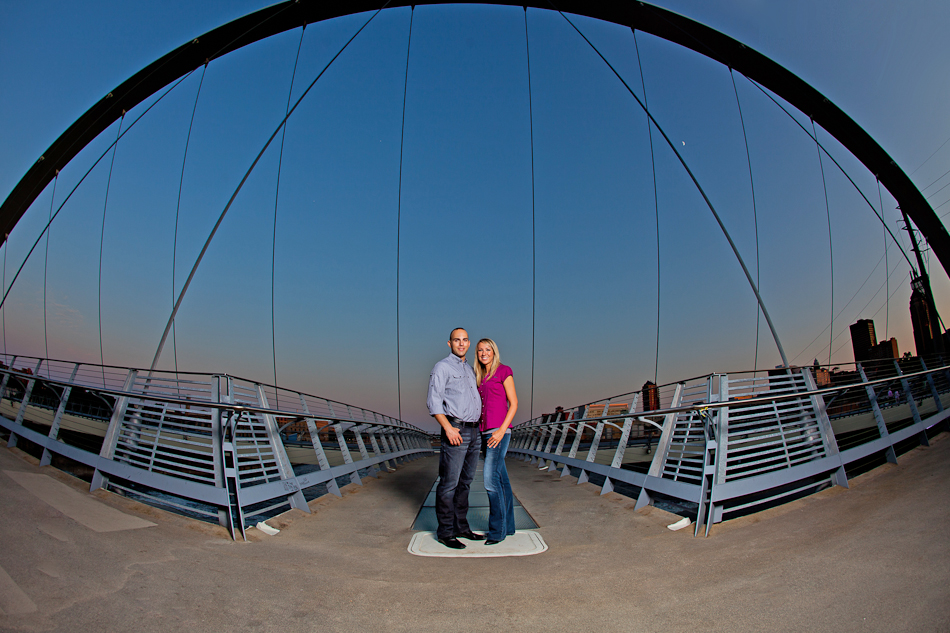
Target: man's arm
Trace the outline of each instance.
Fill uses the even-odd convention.
[[[445,386],[448,376],[444,370],[438,365],[435,366],[430,377],[430,383],[427,398],[427,406],[431,415],[435,418],[442,428],[450,444],[456,446],[461,445],[462,439],[459,430],[452,426],[445,415],[444,408],[444,394]]]

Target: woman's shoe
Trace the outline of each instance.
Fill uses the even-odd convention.
[[[485,541],[485,545],[493,545],[501,542],[501,540],[488,539]]]

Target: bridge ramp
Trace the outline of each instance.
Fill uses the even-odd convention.
[[[0,604],[20,606],[21,611],[0,613],[0,630],[135,630],[147,633],[172,630],[407,631],[483,630],[522,627],[585,631],[763,631],[947,630],[950,625],[950,487],[950,440],[940,434],[928,449],[911,450],[898,465],[888,465],[851,480],[851,489],[832,489],[775,509],[716,525],[710,538],[694,538],[687,530],[672,532],[665,528],[676,517],[655,508],[633,511],[634,500],[551,474],[518,460],[508,460],[513,489],[537,521],[550,550],[540,555],[514,558],[451,559],[415,557],[406,551],[413,521],[438,471],[436,458],[418,459],[389,474],[344,487],[342,499],[328,495],[310,503],[311,516],[295,509],[270,522],[282,531],[273,537],[249,529],[249,543],[231,541],[224,529],[148,508],[104,491],[93,494],[98,501],[157,525],[143,529],[99,533],[66,516],[0,473],[0,566],[21,594]],[[40,469],[17,452],[0,451],[0,469],[48,475],[81,492],[87,487],[48,467]]]

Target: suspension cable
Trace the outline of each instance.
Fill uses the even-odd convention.
[[[657,258],[657,300],[655,365],[654,378],[654,385],[658,383],[658,369],[660,338],[661,310],[661,259],[658,202],[658,190],[655,160],[655,153],[652,134],[652,125],[648,116],[647,118],[648,135],[651,159],[651,165],[654,193],[655,220],[656,230]],[[648,108],[648,101],[637,38],[635,29],[631,29],[633,36],[645,106]]]
[[[47,293],[48,265],[48,260],[50,231],[46,231],[46,238],[44,264],[43,304],[44,341],[45,347],[45,358],[50,359],[48,344]],[[59,170],[57,168],[54,178],[50,202],[49,216],[48,220],[52,218],[56,188],[58,181]],[[50,368],[47,362],[47,372],[49,377]]]
[[[411,48],[411,37],[414,14],[414,4],[411,8],[407,47],[406,66],[404,82],[404,96],[401,127],[399,169],[397,203],[396,234],[396,295],[395,299],[396,323],[396,353],[397,375],[397,402],[399,419],[402,420],[401,403],[401,372],[400,349],[400,312],[399,308],[400,288],[401,203],[401,193],[403,165],[405,118],[407,99],[409,65]]]
[[[4,235],[3,248],[3,263],[2,280],[4,293],[4,300],[6,295],[6,287],[5,278],[7,254],[9,243],[9,234]],[[5,326],[5,315],[6,311],[0,301],[0,319],[2,319],[3,349],[4,356],[7,352]]]
[[[272,352],[275,392],[275,405],[279,410],[279,396],[277,370],[275,309],[275,279],[277,223],[279,200],[280,177],[282,169],[282,160],[286,137],[287,125],[283,126],[279,152],[275,189],[273,230],[272,237],[271,286],[271,319],[272,341]],[[291,78],[285,110],[285,116],[289,111],[298,63],[306,28],[306,22],[302,27]]]
[[[527,82],[529,102],[529,123],[531,158],[532,217],[532,328],[531,351],[531,391],[529,419],[533,418],[535,363],[535,339],[536,317],[536,238],[535,215],[535,177],[533,131],[533,110],[530,67],[530,50],[527,17],[527,6],[524,6],[525,37],[526,45]]]
[[[750,180],[750,187],[753,210],[756,252],[756,283],[761,290],[760,275],[760,262],[759,237],[757,215],[757,208],[755,196],[753,172],[746,128],[744,123],[744,119],[733,70],[731,67],[729,69],[737,105],[744,141]],[[755,353],[753,367],[756,371],[758,367],[757,363],[759,342],[760,320],[760,312],[757,305],[756,310],[756,320]]]
[[[850,181],[852,185],[881,223],[895,244],[898,248],[913,272],[916,268],[900,242],[888,226],[882,215],[877,210],[847,172],[841,165],[820,142],[817,137],[812,135],[804,125],[797,119],[762,86],[758,83],[746,77],[747,80],[755,86],[778,107],[810,137],[814,140],[820,149],[836,166],[843,175]]]
[[[109,153],[117,142],[126,134],[156,105],[173,90],[191,75],[191,71],[180,78],[170,86],[133,121],[98,157],[69,192],[35,240],[32,246],[18,268],[12,279],[9,287],[5,289],[3,296],[0,300],[0,310],[4,306],[8,296],[19,276],[40,242],[66,204],[93,170]],[[5,239],[9,240],[9,233]]]
[[[172,273],[172,294],[171,298],[173,306],[176,293],[177,238],[179,223],[179,217],[186,161],[198,103],[201,91],[209,62],[207,60],[203,68],[196,94],[184,149],[176,208],[173,242]],[[172,332],[174,364],[176,376],[178,372],[177,349],[176,332],[174,326]]]
[[[648,116],[681,164],[705,202],[721,230],[743,271],[764,315],[784,366],[788,367],[788,361],[776,329],[755,283],[739,251],[721,218],[705,191],[683,157],[669,137],[640,99],[620,74],[606,58],[566,15],[555,7],[554,9],[569,23],[610,69]]]
[[[819,164],[822,180],[828,228],[829,244],[830,268],[831,306],[831,312],[830,335],[833,335],[834,311],[834,269],[833,246],[832,229],[830,215],[830,207],[820,145],[817,139],[817,133],[814,121],[812,118],[813,137],[816,143],[816,150],[818,154]],[[831,365],[831,359],[833,344],[833,337],[829,342],[829,357],[828,364]]]
[[[886,307],[885,341],[889,339],[889,299],[885,304]],[[888,270],[887,258],[888,254],[888,246],[887,233],[885,229],[883,236],[884,238],[884,247],[885,271]],[[883,207],[883,202],[881,188],[881,184],[876,175],[876,180],[879,197],[880,211],[883,217],[884,210]],[[890,297],[889,285],[888,286],[886,296]],[[886,275],[886,283],[889,284],[889,275]]]
[[[364,23],[346,42],[313,80],[283,118],[252,162],[232,194],[207,238],[185,282],[167,322],[149,370],[154,370],[158,361],[172,325],[183,300],[202,260],[230,208],[263,155],[296,109],[317,82],[349,45],[385,7],[385,5],[370,16]]]
[[[119,122],[116,141],[112,147],[112,153],[108,175],[104,200],[101,229],[98,270],[98,291],[97,314],[100,354],[100,365],[102,370],[103,384],[103,388],[106,388],[104,369],[105,364],[104,360],[101,315],[101,288],[102,264],[104,245],[104,234],[108,201],[111,185],[111,179],[114,167],[115,156],[117,152],[118,140],[121,134],[122,125],[124,121],[125,111],[123,111]]]
[[[910,273],[907,271],[902,279],[891,295],[886,297],[885,302],[875,313],[870,316],[872,320],[890,301],[890,300],[900,289],[904,281],[909,279]],[[835,349],[835,353],[839,352],[849,341],[845,341]],[[876,297],[884,287],[884,283],[875,295]],[[844,330],[842,330],[836,338],[844,333]],[[865,310],[869,304],[870,306],[870,300],[865,307]],[[895,265],[895,272],[897,271],[897,267]]]
[[[3,295],[0,299],[0,312],[2,312],[9,294],[29,259],[55,219],[75,192],[101,160],[112,150],[114,145],[129,131],[156,105],[185,80],[190,77],[194,70],[190,70],[176,80],[135,119],[119,136],[113,143],[109,145],[93,163],[73,187],[39,234],[11,280],[10,286],[4,288]],[[293,7],[294,3],[287,3],[286,7],[262,20],[220,47],[210,58],[215,58],[223,51],[228,50],[233,43],[244,37],[255,29]],[[4,238],[4,243],[9,239],[9,233]],[[5,335],[5,316],[3,323]],[[137,83],[132,89],[139,88]]]
[[[835,316],[835,320],[839,320],[846,310],[863,289],[881,264],[886,258],[882,255],[867,276],[863,283],[857,289],[845,305],[839,309]],[[801,350],[796,356],[791,359],[794,364],[801,356],[807,350],[831,328],[829,324],[805,346]],[[887,267],[885,267],[885,275],[889,274]],[[841,334],[840,333],[834,337],[836,338]],[[880,288],[875,295],[880,292]]]

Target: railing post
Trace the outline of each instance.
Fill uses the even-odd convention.
[[[932,374],[928,372],[927,376],[927,380],[934,399],[934,403],[938,413],[943,411],[944,409],[935,385]],[[929,371],[926,365],[923,357],[919,357],[919,359],[921,366],[924,371]]]
[[[907,401],[910,406],[915,425],[922,422],[913,393],[906,378],[903,378],[903,374],[897,359],[893,361],[901,383],[907,398]],[[930,446],[929,438],[927,436],[926,429],[922,429],[918,436],[921,446]]]
[[[400,451],[407,451],[408,449],[405,443],[405,439],[404,434],[400,432],[396,432],[394,435],[394,439],[399,447]],[[408,456],[404,456],[403,461],[409,461],[410,459]]]
[[[580,443],[586,424],[583,419],[579,420],[576,420],[574,426],[575,432],[575,436],[568,454],[568,458],[574,459],[579,448]],[[560,477],[566,476],[570,474],[570,469],[569,464],[565,463]]]
[[[539,426],[533,426],[530,430],[529,434],[525,441],[524,450],[526,451],[531,450],[535,443],[539,430]],[[532,457],[525,452],[518,457],[521,461],[530,462]]]
[[[873,386],[865,384],[865,389],[872,408],[873,415],[881,438],[888,440],[888,445],[885,451],[886,458],[889,463],[897,464],[896,452],[889,438],[889,434]],[[864,368],[860,363],[856,363],[862,382],[867,383],[868,381]],[[848,487],[846,481],[844,487]]]
[[[214,474],[215,486],[227,491],[228,487],[225,465],[223,441],[224,435],[224,427],[222,410],[218,407],[211,407],[210,414]],[[211,390],[211,402],[221,403],[221,375],[212,375],[210,380]],[[227,529],[231,523],[231,510],[230,503],[228,508],[218,508],[218,514],[219,524]]]
[[[594,435],[591,442],[585,462],[594,463],[599,445],[603,432],[605,421],[602,419],[597,422]],[[587,470],[582,469],[577,481],[577,485],[588,482],[589,478]],[[608,400],[601,415],[606,415],[609,405],[609,400]]]
[[[397,459],[392,456],[396,451],[395,448],[395,442],[390,443],[392,430],[388,429],[387,431],[380,434],[380,439],[383,444],[385,454],[389,454],[390,458],[388,460],[390,470],[395,470],[398,464]]]
[[[537,451],[544,438],[546,437],[548,431],[547,427],[543,426],[539,426],[537,430],[538,432],[529,450]],[[539,458],[535,456],[530,456],[530,463],[537,463]]]
[[[529,426],[525,431],[519,446],[523,450],[527,450],[533,438],[533,435],[535,431],[535,426]],[[528,457],[525,453],[520,453],[516,458],[522,461],[526,461]],[[529,421],[529,425],[532,423]]]
[[[665,416],[662,428],[648,473],[648,477],[660,478],[662,474],[664,465],[669,452],[675,420],[677,414],[671,412]],[[645,485],[639,493],[635,511],[653,503],[653,499]],[[675,388],[670,408],[675,408],[681,405],[684,383],[678,383]]]
[[[530,433],[531,426],[520,430],[519,435],[517,447],[518,448],[522,449],[526,447]],[[530,421],[528,423],[530,426]]]
[[[36,383],[36,376],[38,376],[43,360],[39,359],[33,373],[34,377],[28,381],[24,394],[19,407],[17,416],[15,420],[15,425],[22,425],[27,407],[32,394],[33,389]],[[11,431],[8,440],[7,448],[12,448],[16,446],[18,438],[15,432]]]
[[[325,471],[329,470],[330,466],[323,446],[319,436],[319,429],[317,428],[315,418],[311,417],[311,413],[303,394],[298,394],[302,409],[307,417],[306,422],[311,441],[318,463],[320,470]],[[335,478],[332,478],[325,483],[328,491],[338,497],[342,496],[341,492]]]
[[[15,362],[17,357],[13,356],[8,367],[8,371],[4,373],[2,381],[0,381],[0,400],[6,397],[6,389],[9,379],[12,374],[8,373],[14,370],[13,366]],[[11,403],[12,406],[12,400]]]
[[[629,417],[623,419],[624,420],[618,445],[611,463],[611,468],[620,468],[622,464],[623,459],[631,431],[633,422],[633,414],[635,413],[640,394],[636,393],[628,410]],[[613,483],[610,477],[606,477],[601,493],[601,495],[612,492],[614,488]]]
[[[715,442],[714,453],[711,457],[714,471],[709,480],[709,514],[706,526],[706,535],[708,535],[711,524],[721,522],[723,511],[723,505],[714,503],[712,499],[713,488],[720,483],[725,483],[729,450],[729,407],[718,408],[715,414],[715,423],[714,436]],[[719,392],[718,401],[723,402],[729,402],[729,377],[726,373],[719,377]]]
[[[366,424],[367,425],[362,425],[353,429],[356,439],[357,444],[362,460],[368,460],[369,457],[362,435],[363,430],[370,427],[372,425]],[[374,464],[369,467],[370,475],[374,477],[378,476],[379,470],[378,466]]]
[[[223,472],[228,498],[227,527],[235,541],[238,532],[246,542],[245,525],[245,518],[243,512],[243,507],[240,497],[240,479],[238,457],[235,447],[236,441],[236,429],[240,416],[233,411],[224,411],[221,429],[222,433],[221,442]],[[223,400],[230,403],[233,399],[233,387],[231,378],[227,377],[227,394],[223,394]]]
[[[377,435],[381,431],[378,429],[374,429],[370,431],[369,436],[372,448],[376,457],[381,457],[384,453],[380,449],[377,439]],[[393,470],[386,464],[386,460],[385,460],[380,463],[380,472],[384,466],[389,473]]]
[[[117,399],[103,443],[100,453],[101,458],[112,460],[123,422],[129,402],[129,396],[122,396]],[[96,469],[91,482],[90,492],[104,487],[108,482],[107,477],[102,474],[100,470]],[[136,370],[129,370],[122,390],[126,392],[131,391],[138,373]]]
[[[810,398],[812,407],[817,417],[825,454],[830,457],[835,457],[840,453],[823,396],[815,395]],[[833,485],[849,488],[848,478],[844,465],[840,465],[831,477],[831,481]],[[802,368],[801,372],[805,385],[805,391],[817,391],[817,384],[810,368]],[[863,381],[867,380],[862,368],[861,373]],[[873,389],[868,393],[873,395]],[[883,425],[883,417],[880,421]]]
[[[325,471],[331,469],[319,436],[319,431],[313,418],[308,418],[307,423],[312,445],[316,454],[320,469]],[[335,478],[331,478],[325,484],[328,491],[338,497],[343,496]]]
[[[557,471],[558,462],[556,458],[561,456],[565,442],[566,442],[567,433],[570,427],[570,421],[566,421],[561,424],[560,431],[560,438],[552,457],[549,461],[548,473],[552,473]]]
[[[60,395],[60,402],[51,425],[48,437],[53,440],[57,440],[62,418],[65,412],[67,402],[70,396],[73,385],[72,384],[78,371],[80,364],[76,362],[69,378],[69,385],[65,387]],[[50,464],[52,459],[52,453],[48,448],[44,447],[42,456],[40,462],[40,467],[45,466]]]
[[[268,412],[262,415],[270,445],[276,460],[284,489],[288,492],[287,500],[291,507],[301,510],[309,514],[310,510],[303,493],[300,489],[290,461],[280,436],[275,417]],[[255,382],[258,400],[261,407],[265,409],[270,409],[263,385]]]
[[[543,451],[545,455],[550,455],[550,454],[554,439],[557,434],[557,426],[556,424],[560,419],[562,412],[559,411],[555,413],[555,418],[549,427],[549,432],[548,441]],[[538,464],[539,470],[547,469],[550,464],[546,458],[540,458]]]
[[[399,447],[396,441],[393,427],[390,427],[383,437],[387,448],[387,452],[394,454],[389,461],[392,467],[395,468],[405,460],[394,455],[399,451]]]
[[[719,409],[711,414],[709,409],[700,409],[698,413],[703,421],[705,443],[701,484],[701,489],[698,503],[696,524],[694,530],[694,536],[698,536],[701,527],[705,526],[705,536],[708,536],[710,526],[713,521],[715,512],[711,499],[716,480],[718,445],[721,435],[719,431],[717,422],[725,409]],[[709,402],[719,402],[721,395],[718,394],[709,398]],[[720,378],[720,388],[726,378],[723,374]],[[710,384],[715,376],[709,376]]]
[[[345,441],[342,422],[331,426],[335,432],[337,439],[345,464],[350,465],[354,462],[353,461]],[[352,484],[362,485],[361,479],[357,470],[353,470],[350,474],[350,479]]]

